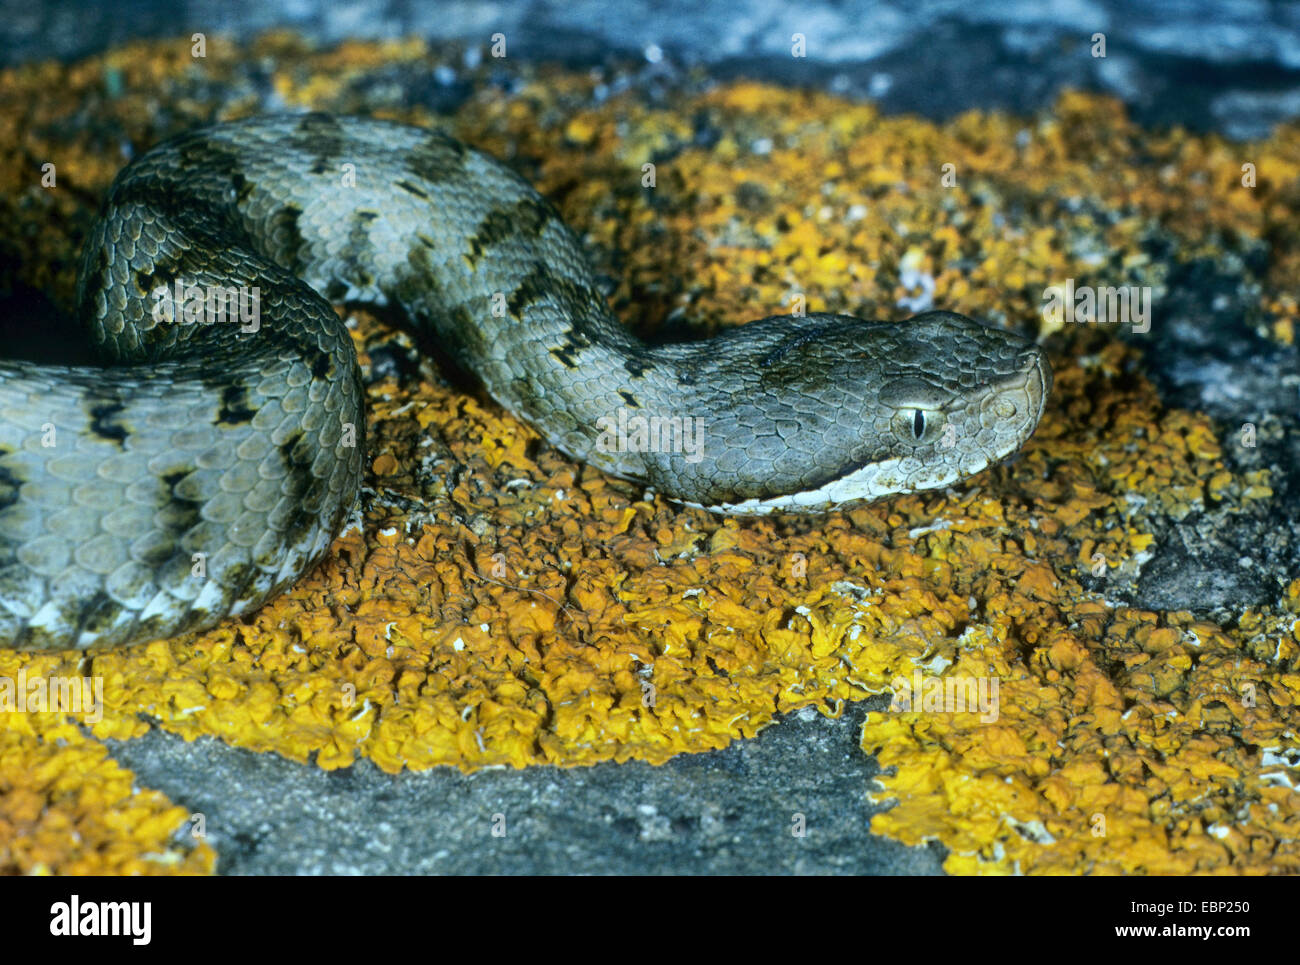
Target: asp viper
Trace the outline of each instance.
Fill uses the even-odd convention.
[[[320,561],[354,505],[363,472],[364,414],[361,373],[351,340],[329,302],[347,300],[399,306],[503,405],[567,454],[687,504],[722,513],[821,512],[883,496],[950,485],[1017,451],[1039,422],[1052,380],[1046,357],[1030,340],[942,311],[890,324],[830,314],[768,317],[694,343],[647,346],[618,323],[599,290],[578,242],[550,204],[508,167],[439,132],[370,119],[310,114],[260,117],[196,130],[155,148],[119,172],[83,250],[77,309],[104,366],[73,367],[0,360],[0,645],[33,650],[118,646],[198,630],[262,605]],[[193,288],[258,292],[259,325],[197,324],[162,293]],[[601,439],[620,409],[647,418],[700,420],[698,447],[610,446]],[[354,164],[355,186],[339,184],[343,163]],[[193,575],[198,553],[206,574]]]

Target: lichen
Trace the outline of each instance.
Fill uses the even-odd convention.
[[[649,760],[726,746],[805,706],[833,715],[914,675],[997,679],[998,719],[920,709],[871,712],[861,742],[888,769],[871,794],[895,802],[871,827],[905,842],[942,841],[951,872],[1298,871],[1293,731],[1300,586],[1230,627],[1108,603],[1094,581],[1134,570],[1153,545],[1152,521],[1210,504],[1241,508],[1270,497],[1267,478],[1232,473],[1206,416],[1165,407],[1141,372],[1139,350],[1091,327],[1053,335],[1056,387],[1040,428],[1018,457],[950,490],[907,496],[819,519],[727,519],[679,507],[567,460],[498,406],[431,374],[379,377],[371,353],[410,351],[382,320],[358,312],[353,333],[367,373],[371,470],[358,526],[341,535],[323,566],[261,612],[199,636],[81,658],[0,653],[0,671],[91,672],[104,678],[104,718],[83,730],[61,718],[8,714],[0,732],[0,869],[26,871],[212,870],[211,848],[168,845],[188,816],[112,762],[100,739],[135,737],[151,726],[338,769],[364,757],[386,770]],[[642,333],[690,322],[703,331],[797,308],[899,318],[916,276],[932,279],[934,304],[1034,332],[1045,280],[1098,277],[1160,287],[1168,266],[1143,255],[1142,240],[1164,231],[1195,253],[1284,224],[1261,307],[1279,341],[1291,341],[1297,302],[1281,289],[1300,267],[1300,244],[1281,192],[1300,175],[1300,131],[1287,127],[1252,151],[1267,179],[1251,192],[1239,184],[1240,152],[1211,136],[1139,131],[1114,101],[1071,93],[1035,121],[970,112],[943,124],[882,116],[869,105],[747,82],[684,90],[650,106],[632,91],[600,102],[590,75],[522,67],[513,97],[484,81],[444,125],[520,167],[589,241],[599,270],[618,278],[612,304]],[[436,123],[427,111],[367,100],[366,77],[394,65],[423,73],[456,55],[411,42],[316,51],[290,35],[271,34],[243,54],[214,41],[206,62],[188,57],[185,45],[137,45],[72,65],[38,64],[0,74],[0,179],[10,245],[23,245],[19,277],[69,303],[77,242],[128,138],[143,145],[188,122],[253,113],[269,101]],[[30,160],[50,157],[73,192],[32,189]],[[270,92],[258,91],[247,64],[273,62]]]

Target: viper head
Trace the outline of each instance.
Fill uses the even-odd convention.
[[[953,313],[932,311],[898,323],[870,322],[848,316],[814,314],[803,318],[777,317],[738,328],[762,354],[741,359],[728,356],[728,340],[714,340],[714,354],[699,364],[716,383],[745,386],[745,392],[729,399],[717,390],[708,395],[718,412],[710,438],[723,473],[714,472],[711,499],[698,505],[726,513],[821,512],[898,493],[944,487],[972,475],[1018,450],[1037,427],[1053,380],[1044,351],[1028,339]],[[708,463],[696,470],[697,476],[709,471]]]

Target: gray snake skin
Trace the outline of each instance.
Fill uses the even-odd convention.
[[[363,471],[365,427],[361,373],[349,335],[329,303],[347,301],[401,306],[417,330],[434,338],[501,403],[569,455],[686,504],[726,513],[819,512],[885,495],[946,486],[1017,451],[1038,424],[1051,383],[1050,366],[1033,342],[950,313],[930,312],[899,324],[821,314],[767,317],[700,342],[648,347],[619,325],[596,286],[580,245],[549,204],[506,166],[438,132],[374,120],[311,114],[254,118],[191,132],[150,151],[118,174],[83,252],[78,311],[105,365],[91,368],[0,361],[0,645],[35,650],[120,646],[202,629],[255,608],[281,592],[323,557],[355,503]]]

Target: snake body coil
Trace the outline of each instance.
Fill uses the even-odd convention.
[[[685,503],[729,513],[810,511],[953,483],[1018,449],[1036,427],[1051,383],[1050,367],[1032,342],[938,311],[896,325],[831,315],[768,317],[699,343],[649,347],[613,318],[576,240],[547,202],[508,168],[441,133],[379,121],[311,114],[250,119],[188,133],[147,153],[118,174],[83,252],[78,309],[105,367],[59,367],[0,360],[0,645],[33,650],[121,645],[202,629],[258,606],[290,585],[323,556],[354,504],[363,471],[364,416],[361,374],[350,338],[328,302],[346,300],[399,305],[502,403],[570,455]],[[238,293],[225,319],[212,311],[223,291]]]

